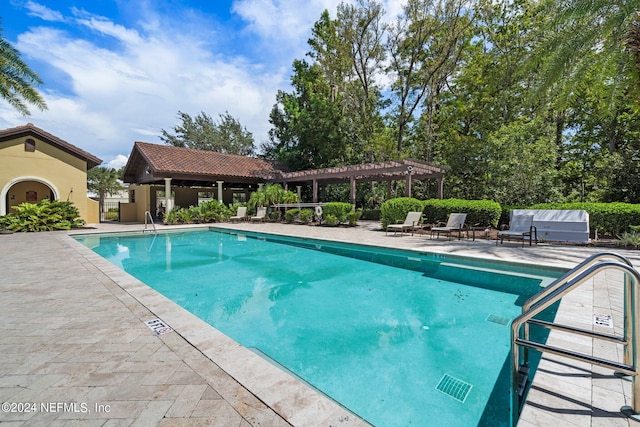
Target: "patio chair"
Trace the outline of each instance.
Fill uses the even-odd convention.
[[[267,208],[265,207],[258,207],[257,211],[256,216],[254,216],[250,217],[251,222],[255,221],[260,222],[262,222],[266,220],[266,214]]]
[[[234,216],[232,216],[228,219],[232,222],[236,221],[244,221],[247,219],[247,215],[246,210],[247,212],[247,207],[238,207],[237,214]]]
[[[458,234],[458,239],[460,239],[462,231],[465,229],[466,213],[451,213],[445,226],[436,226],[431,228],[431,233],[430,238],[432,238],[435,232],[437,239],[441,233],[447,235],[451,239],[452,233],[457,232]]]
[[[524,241],[527,236],[529,239],[529,246],[531,246],[534,239],[537,245],[537,229],[533,224],[534,215],[513,215],[510,222],[508,230],[502,230],[497,233],[496,246],[498,243],[498,237],[502,245],[505,236],[509,241],[511,238],[522,239],[522,245],[524,248]]]
[[[410,230],[412,235],[415,230],[419,229],[422,221],[422,212],[413,211],[408,213],[403,223],[397,224],[391,224],[387,225],[386,230],[386,235],[388,235],[389,230],[393,230],[395,235],[399,230],[403,235],[406,230]]]

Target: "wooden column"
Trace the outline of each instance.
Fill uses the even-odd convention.
[[[356,181],[355,176],[351,176],[350,179],[350,189],[351,202],[355,207],[356,201]]]

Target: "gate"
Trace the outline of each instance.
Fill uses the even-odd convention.
[[[102,209],[100,213],[100,223],[109,222],[120,222],[120,202],[116,201],[104,201]]]

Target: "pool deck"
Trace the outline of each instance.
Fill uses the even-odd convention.
[[[70,235],[101,232],[142,231],[143,224],[101,224],[92,229],[64,232],[0,234],[0,263],[4,270],[0,278],[0,321],[4,331],[0,336],[0,401],[15,404],[2,404],[0,423],[10,425],[178,426],[182,425],[233,426],[367,426],[366,422],[248,349],[241,346],[74,240]],[[629,426],[637,424],[620,415],[619,407],[630,404],[631,383],[615,377],[611,371],[545,353],[542,360],[518,426]],[[570,268],[592,254],[606,251],[602,248],[540,244],[532,248],[515,242],[496,246],[495,241],[430,239],[423,235],[384,235],[377,223],[361,222],[357,228],[336,228],[266,223],[214,224],[219,227],[468,256]],[[622,303],[621,272],[603,272],[563,299],[557,317],[560,322],[619,334],[622,328]],[[598,356],[622,361],[622,346],[552,331],[548,342]],[[158,336],[144,323],[158,318],[173,330]],[[630,259],[636,268],[640,268],[640,251],[614,250]],[[594,325],[594,314],[612,315],[613,327]],[[158,226],[159,230],[177,230],[173,227]]]

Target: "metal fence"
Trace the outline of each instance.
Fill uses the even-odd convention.
[[[100,223],[107,222],[120,222],[120,202],[116,201],[106,201],[103,203],[103,207],[100,213]]]

